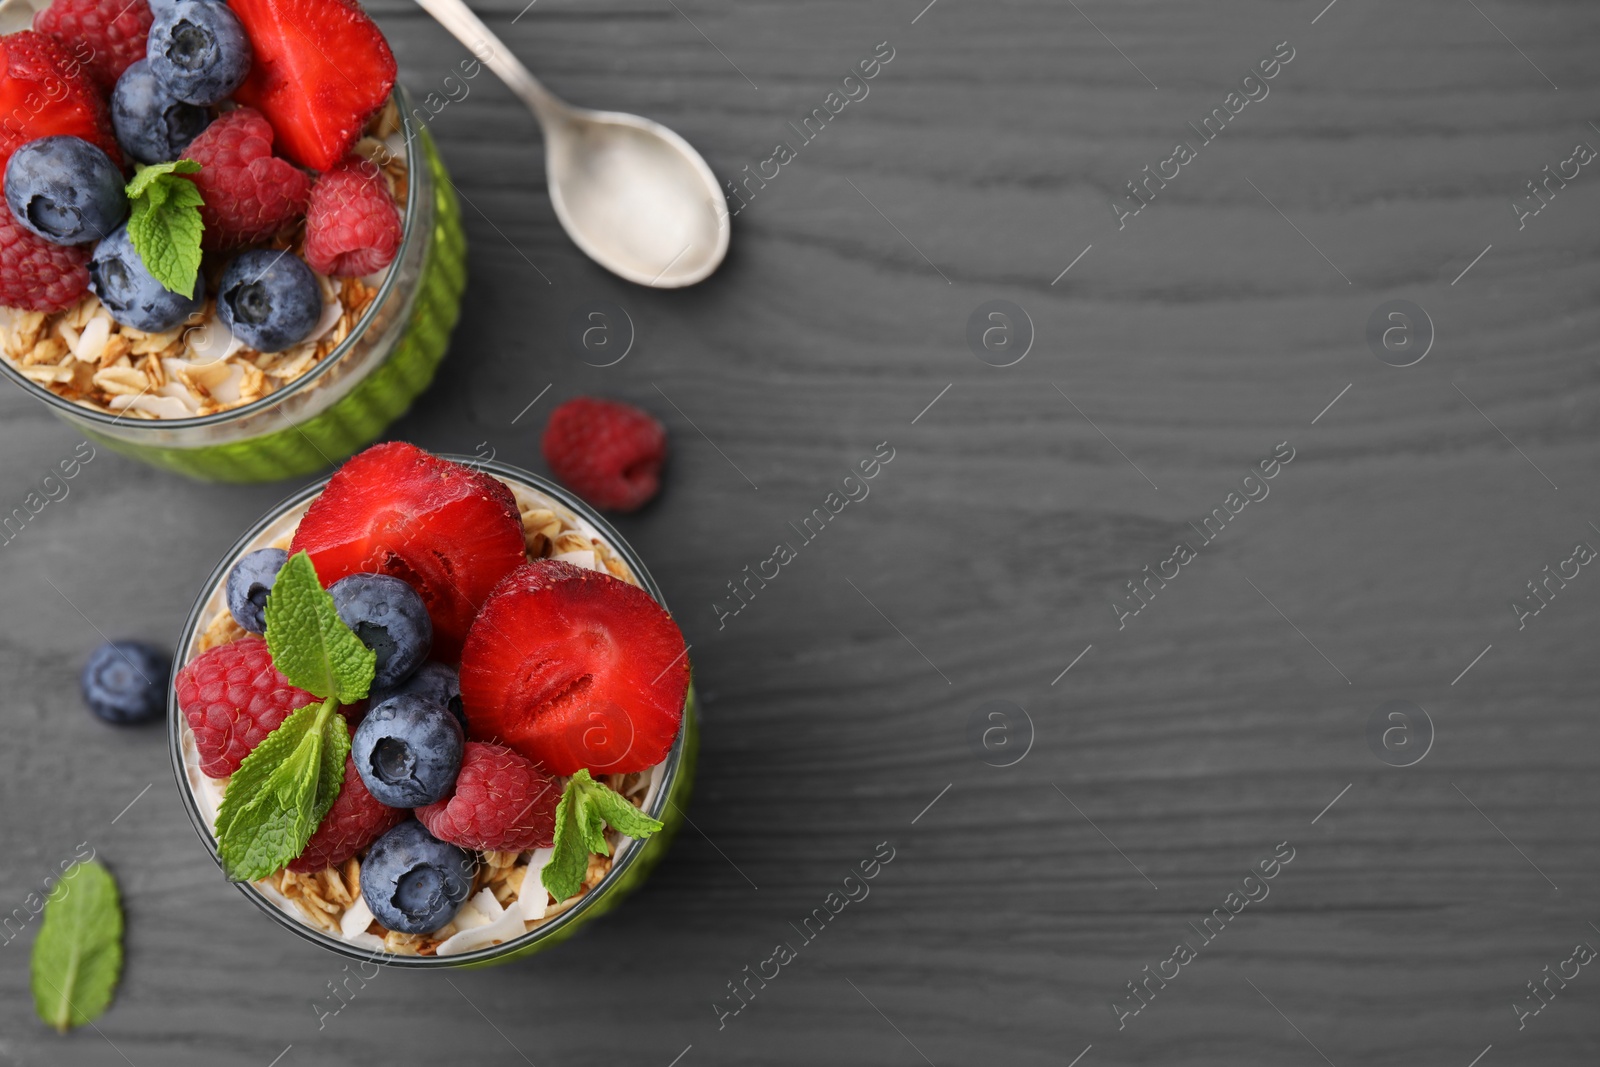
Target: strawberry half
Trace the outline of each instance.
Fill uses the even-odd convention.
[[[665,759],[679,731],[690,674],[683,635],[669,614],[644,590],[604,573],[583,569],[562,561],[542,560],[519,567],[499,584],[472,625],[462,655],[460,680],[469,738],[505,744],[561,776],[583,768],[599,773],[627,773],[646,769]]]
[[[235,99],[264,113],[277,133],[279,148],[294,162],[321,172],[335,165],[358,140],[367,122],[390,95],[396,78],[396,61],[380,30],[354,0],[228,0],[229,6],[239,18],[252,45],[254,57],[250,73],[235,94]]]
[[[73,54],[48,35],[29,30],[0,37],[0,142],[0,172],[15,150],[30,141],[53,135],[75,135],[105,150],[115,163],[123,160],[112,127],[108,107],[90,79],[86,62],[94,54],[90,48],[86,57]]]
[[[487,475],[436,457],[408,443],[390,442],[373,446],[346,461],[300,522],[288,552],[307,551],[324,586],[354,573],[381,573],[405,580],[422,596],[434,626],[433,656],[447,661],[456,658],[474,617],[500,579],[526,560],[525,542],[516,500],[506,485]]]

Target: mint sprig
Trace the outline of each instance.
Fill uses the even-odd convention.
[[[375,655],[340,618],[331,596],[322,587],[308,554],[302,551],[289,558],[277,576],[265,607],[266,639],[274,663],[292,684],[324,699],[336,697],[339,703],[348,704],[366,698],[375,670]]]
[[[205,201],[195,183],[179,176],[199,172],[202,166],[190,159],[141,167],[124,191],[132,203],[127,227],[130,241],[149,272],[167,290],[192,298],[202,256],[200,244],[204,227],[198,209]]]
[[[646,815],[620,795],[593,779],[586,769],[579,769],[568,781],[557,809],[552,857],[541,871],[541,882],[557,902],[568,899],[582,888],[591,852],[609,856],[611,851],[604,832],[606,825],[630,838],[646,839],[662,828],[664,823]]]
[[[301,551],[287,561],[275,580],[265,608],[267,644],[277,670],[291,683],[322,700],[296,709],[246,756],[231,778],[216,819],[217,848],[226,874],[233,881],[252,881],[268,876],[299,854],[339,794],[350,747],[349,729],[338,707],[365,698],[375,671],[375,655],[340,618],[330,595],[323,589],[308,555]]]
[[[62,1032],[89,1022],[100,1015],[109,1004],[121,973],[123,920],[116,883],[108,871],[96,861],[73,864],[47,896],[43,921],[31,953],[31,986],[38,1018]]]

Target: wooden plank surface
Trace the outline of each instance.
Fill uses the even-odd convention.
[[[9,910],[85,840],[117,871],[128,900],[128,966],[116,1004],[94,1029],[58,1039],[27,1011],[26,935],[0,948],[0,1062],[11,1064],[922,1064],[1582,1064],[1600,1053],[1600,976],[1587,967],[1520,1030],[1512,1004],[1581,940],[1600,946],[1595,636],[1600,580],[1586,567],[1520,630],[1511,602],[1580,540],[1599,547],[1600,376],[1596,371],[1599,174],[1586,167],[1521,229],[1510,206],[1526,182],[1600,137],[1594,50],[1600,11],[1581,0],[1112,2],[756,3],[499,0],[475,7],[533,69],[574,102],[647,114],[683,132],[723,176],[754,168],[883,41],[895,57],[739,214],[724,270],[688,293],[651,293],[615,280],[580,256],[553,220],[533,121],[486,74],[432,123],[467,206],[471,280],[465,317],[439,381],[391,436],[542,469],[536,434],[554,403],[584,392],[648,406],[670,426],[674,456],[661,500],[619,526],[649,562],[691,641],[706,726],[693,822],[641,896],[561,949],[515,966],[444,976],[385,972],[318,1029],[336,960],[285,935],[222,882],[186,824],[159,731],[112,732],[82,712],[75,677],[98,632],[173,641],[204,574],[243,527],[292,487],[193,485],[104,453],[0,555],[0,792],[6,811],[0,895]],[[895,458],[750,604],[720,627],[714,603],[884,441]],[[79,438],[14,389],[0,396],[0,501],[19,501]],[[883,841],[895,860],[736,1017],[713,1006]],[[1119,231],[1112,205],[1283,41],[1294,58]],[[374,5],[414,93],[428,94],[467,53],[409,3]],[[1426,359],[1405,369],[1379,362],[1363,336],[1374,309],[1397,298],[1422,306],[1437,334]],[[1005,368],[980,361],[966,341],[969,316],[996,298],[1024,308],[1035,336],[1025,359]],[[1367,745],[1368,719],[1393,699],[1427,710],[1432,746],[1414,767],[1388,767]],[[604,300],[625,308],[637,334],[626,360],[589,367],[566,339],[573,318]],[[1192,932],[1283,841],[1295,857],[1211,944]],[[1209,544],[1192,529],[1283,441],[1295,456]],[[1121,629],[1112,598],[1186,538],[1200,549]],[[1197,955],[1119,1030],[1114,1003],[1187,936]],[[973,746],[969,725],[989,700],[1016,704],[1008,748]]]

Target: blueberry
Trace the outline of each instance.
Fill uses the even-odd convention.
[[[250,69],[253,52],[238,17],[221,0],[175,0],[158,6],[148,37],[146,54],[152,72],[177,100],[207,107],[222,102],[242,83]]]
[[[177,160],[189,144],[208,125],[210,118],[205,108],[179,100],[169,92],[152,71],[148,60],[140,60],[129,67],[118,80],[111,101],[112,118],[118,142],[130,157],[141,163],[152,164]]]
[[[4,171],[5,200],[22,226],[46,240],[59,245],[75,245],[103,238],[122,222],[128,211],[122,172],[101,149],[80,138],[65,135],[44,137],[28,142],[12,155]]]
[[[386,832],[371,847],[361,867],[361,891],[366,904],[380,924],[390,930],[403,933],[429,933],[449,923],[471,890],[478,859],[473,853],[435,838],[417,821],[410,818]]]
[[[400,579],[380,574],[353,574],[336,582],[328,589],[341,618],[377,656],[373,687],[383,689],[394,687],[411,675],[426,658],[431,646],[433,627],[423,600],[409,585]]]
[[[82,696],[90,711],[103,720],[118,725],[129,725],[147,722],[159,717],[164,708],[171,669],[171,658],[163,651],[144,643],[124,640],[102,644],[92,652],[82,672],[81,681]]]
[[[204,302],[204,274],[196,275],[193,298],[163,288],[145,267],[143,261],[132,245],[124,224],[99,243],[89,264],[90,286],[114,320],[123,325],[147,332],[160,332],[173,328],[201,309]]]
[[[381,688],[374,686],[369,695],[369,705],[374,707],[392,697],[399,695],[411,695],[445,707],[454,716],[465,732],[467,723],[461,698],[459,676],[454,668],[436,661],[423,664],[410,678],[396,686]]]
[[[264,610],[268,593],[272,588],[277,575],[287,560],[287,552],[277,548],[263,548],[248,553],[235,564],[226,579],[226,597],[230,613],[239,626],[252,633],[261,634],[265,632]]]
[[[464,742],[461,727],[443,706],[415,696],[399,694],[370,709],[357,728],[351,742],[351,755],[357,770],[375,800],[392,807],[412,808],[430,804],[450,793],[460,767]]]
[[[287,252],[263,249],[243,252],[230,262],[220,280],[217,306],[221,317],[236,338],[259,352],[277,352],[294,345],[308,336],[320,318],[323,310],[321,290],[311,269],[298,257]]]

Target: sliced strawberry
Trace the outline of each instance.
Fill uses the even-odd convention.
[[[328,170],[354,146],[369,119],[390,95],[396,78],[396,61],[382,33],[355,0],[227,0],[250,38],[254,56],[250,73],[234,95],[239,102],[263,111],[277,132],[279,147],[291,160],[318,171]]]
[[[562,561],[542,560],[519,567],[499,584],[472,625],[462,656],[460,683],[470,738],[505,744],[559,775],[569,775],[581,768],[608,774],[646,770],[666,757],[679,731],[690,674],[683,635],[669,614],[644,590],[604,573],[583,569]]]
[[[515,498],[504,484],[487,475],[434,456],[405,442],[388,442],[371,447],[347,461],[308,510],[297,529],[289,552],[308,551],[324,587],[353,573],[382,573],[405,580],[423,597],[434,626],[433,657],[448,661],[456,658],[474,616],[502,577],[526,560],[525,543]]]
[[[92,83],[86,64],[94,52],[88,48],[85,55],[75,54],[47,35],[29,30],[0,37],[0,171],[15,150],[31,140],[53,135],[73,135],[104,149],[114,162],[122,162],[106,103]]]

